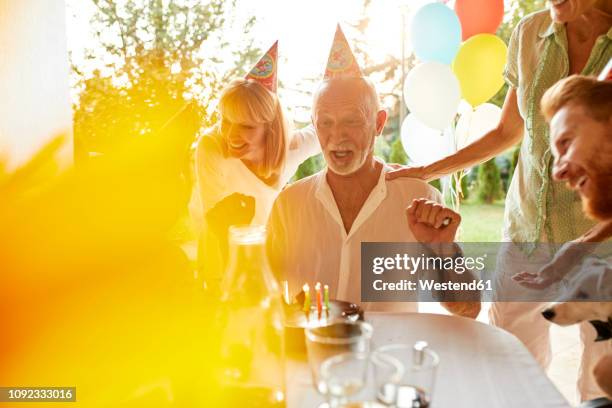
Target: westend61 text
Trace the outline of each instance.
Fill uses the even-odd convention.
[[[491,280],[484,280],[480,279],[467,282],[455,282],[451,281],[441,282],[432,279],[428,280],[420,279],[418,283],[414,281],[404,280],[393,282],[385,282],[381,280],[375,280],[373,283],[374,290],[379,291],[414,291],[418,290],[427,291],[492,291],[492,284]]]

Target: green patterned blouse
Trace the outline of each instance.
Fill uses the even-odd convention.
[[[569,74],[568,46],[565,26],[552,22],[547,9],[525,17],[516,27],[510,40],[507,65],[504,74],[507,83],[517,90],[518,107],[525,124],[524,135],[515,172],[506,199],[504,236],[514,242],[531,243],[543,242],[562,243],[575,239],[589,229],[594,224],[584,216],[578,194],[567,188],[563,182],[553,182],[551,175],[552,158],[549,143],[549,127],[540,112],[540,101],[545,91],[555,83]],[[587,63],[581,73],[585,75],[597,75],[612,56],[612,26],[606,34],[599,37],[594,45]]]

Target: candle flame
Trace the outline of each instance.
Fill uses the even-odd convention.
[[[308,292],[309,291],[309,287],[308,283],[305,283],[303,286],[303,290],[304,292]]]
[[[315,288],[316,290],[320,290],[321,286],[320,282],[317,282],[315,286]]]

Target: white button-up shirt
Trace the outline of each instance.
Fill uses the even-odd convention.
[[[389,302],[361,303],[361,242],[416,242],[407,222],[405,208],[415,199],[422,197],[442,203],[441,193],[422,180],[403,178],[387,181],[384,174],[392,169],[384,165],[377,184],[370,193],[348,233],[344,227],[340,213],[327,180],[325,170],[288,186],[276,199],[268,223],[268,237],[271,264],[277,275],[289,282],[289,289],[292,295],[298,294],[305,282],[312,286],[316,282],[329,285],[331,298],[358,303],[366,310],[407,311],[417,311],[416,303],[395,303]]]

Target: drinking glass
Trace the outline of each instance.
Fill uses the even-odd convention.
[[[326,326],[306,328],[306,342],[307,354],[313,380],[313,384],[319,393],[326,396],[328,392],[326,383],[321,377],[320,370],[322,363],[329,358],[341,354],[349,352],[366,354],[370,352],[370,344],[373,331],[372,326],[368,323],[361,321],[355,321],[337,320]]]
[[[394,403],[394,395],[396,388],[402,381],[404,374],[404,368],[400,361],[391,355],[374,351],[371,355],[371,363],[373,378],[373,387],[375,390],[375,398],[386,404]]]
[[[433,350],[429,349],[426,342],[420,341],[413,345],[409,344],[394,344],[381,347],[374,352],[372,357],[375,367],[378,360],[391,357],[400,362],[404,370],[398,378],[394,378],[375,372],[375,381],[377,389],[377,399],[382,403],[399,408],[426,408],[430,406],[435,383],[437,369],[439,362],[439,356]]]
[[[368,378],[369,357],[369,353],[352,353],[350,352],[334,356],[329,358],[322,363],[320,369],[320,379],[324,382],[330,407],[338,407],[348,403],[348,398],[360,392],[364,387]]]

